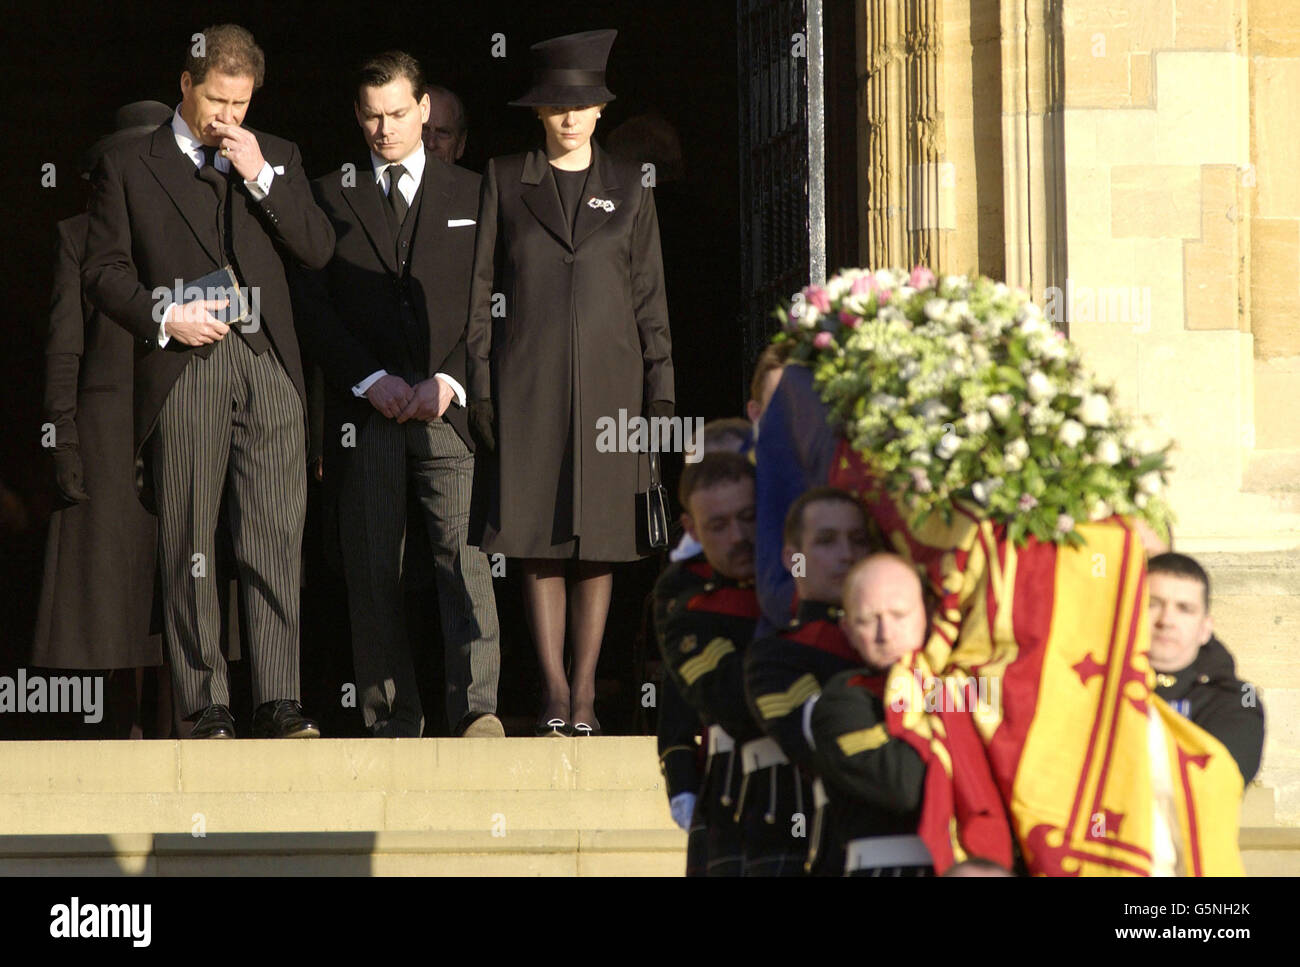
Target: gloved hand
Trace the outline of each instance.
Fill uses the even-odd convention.
[[[78,503],[89,501],[91,496],[84,490],[83,475],[83,465],[77,447],[68,447],[53,450],[56,484],[63,497],[71,502]]]
[[[675,823],[684,831],[689,832],[692,818],[697,799],[696,793],[682,792],[670,799],[670,812]]]
[[[647,410],[647,417],[651,419],[658,418],[671,418],[674,413],[674,403],[669,401],[657,400],[649,403]]]
[[[477,448],[489,454],[494,453],[496,448],[494,407],[491,399],[483,399],[469,402],[468,411],[468,426]]]

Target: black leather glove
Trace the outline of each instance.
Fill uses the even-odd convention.
[[[70,447],[53,450],[56,484],[61,494],[69,501],[76,503],[88,502],[91,498],[84,488],[83,477],[83,467],[78,448]]]
[[[674,403],[669,401],[658,400],[650,402],[647,409],[647,416],[652,419],[657,418],[671,418],[674,413]]]
[[[495,431],[495,418],[494,407],[491,399],[483,399],[469,402],[468,411],[468,427],[478,449],[490,454],[495,452],[496,448]]]

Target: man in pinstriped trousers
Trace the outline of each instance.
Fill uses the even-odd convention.
[[[355,110],[369,153],[312,183],[317,199],[335,227],[339,244],[325,272],[295,272],[301,335],[322,368],[331,390],[326,406],[324,479],[328,505],[337,504],[338,534],[348,594],[358,698],[366,728],[377,737],[421,736],[425,724],[403,610],[402,573],[406,541],[428,540],[432,548],[443,635],[448,727],[455,736],[498,737],[505,734],[495,713],[499,663],[498,621],[489,563],[483,552],[466,544],[474,462],[465,414],[465,336],[480,180],[476,174],[446,164],[425,149],[420,136],[430,108],[418,62],[407,54],[393,52],[371,59],[357,77]],[[414,488],[424,521],[407,520],[407,488]]]
[[[244,28],[225,25],[207,29],[190,49],[181,78],[182,101],[172,119],[151,134],[106,153],[95,172],[83,280],[92,303],[137,337],[135,439],[160,520],[160,550],[165,632],[176,697],[197,738],[234,738],[214,566],[217,517],[225,499],[248,626],[255,716],[252,730],[257,737],[316,737],[320,732],[299,705],[299,597],[305,493],[305,391],[282,254],[309,267],[325,265],[334,246],[333,228],[312,199],[294,144],[241,126],[252,95],[264,77],[264,55]],[[223,299],[173,293],[173,289],[211,274],[227,265],[255,310],[251,319],[228,326],[211,313],[222,311]]]

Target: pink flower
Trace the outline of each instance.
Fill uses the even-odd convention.
[[[877,294],[878,302],[881,306],[888,304],[892,296],[892,291],[888,289],[880,289]]]
[[[833,343],[833,338],[829,332],[822,331],[817,333],[813,340],[814,347],[820,350],[828,348]]]
[[[1019,498],[1018,505],[1019,510],[1026,512],[1031,510],[1038,505],[1037,499],[1030,494],[1026,493]]]
[[[831,306],[828,294],[824,288],[820,286],[809,286],[804,292],[809,303],[815,307],[822,314],[829,312]]]
[[[910,473],[915,489],[921,493],[929,493],[932,489],[931,483],[925,471],[917,467],[912,467]]]
[[[929,288],[933,286],[936,280],[934,273],[925,266],[917,265],[912,270],[909,279],[909,284],[914,288],[919,290]]]
[[[856,328],[860,321],[859,317],[853,313],[848,311],[843,310],[838,313],[840,322],[845,326],[849,328]]]
[[[868,274],[858,277],[853,283],[850,291],[852,295],[864,295],[876,291],[878,287],[873,274]]]
[[[1062,513],[1058,517],[1056,528],[1058,532],[1065,534],[1071,533],[1075,526],[1075,521],[1070,515]]]

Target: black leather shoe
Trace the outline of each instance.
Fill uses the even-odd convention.
[[[299,702],[292,700],[279,700],[265,703],[258,707],[254,716],[254,738],[315,738],[320,736],[319,726],[312,720],[304,716]]]
[[[191,731],[190,738],[199,739],[228,739],[236,737],[234,720],[230,710],[227,706],[216,704],[207,707],[200,714]]]

